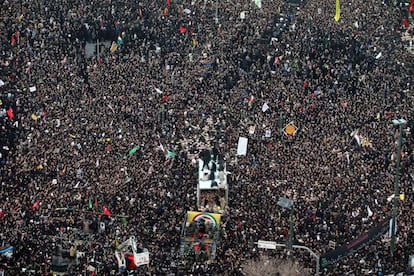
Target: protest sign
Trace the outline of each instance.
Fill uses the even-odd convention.
[[[248,138],[243,137],[239,137],[237,151],[237,155],[246,155],[247,153]]]

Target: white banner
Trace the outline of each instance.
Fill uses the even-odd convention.
[[[276,249],[276,242],[270,241],[259,240],[257,244],[258,246],[258,248],[271,249]]]
[[[247,153],[248,138],[243,137],[239,137],[237,151],[237,155],[246,155]]]
[[[149,251],[135,254],[134,259],[136,267],[137,266],[145,265],[149,264]]]

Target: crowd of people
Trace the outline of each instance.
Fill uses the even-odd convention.
[[[289,230],[289,212],[276,204],[281,196],[294,200],[294,242],[306,246],[321,255],[356,238],[379,223],[390,218],[399,139],[402,135],[396,246],[395,254],[390,254],[390,239],[386,234],[361,250],[321,270],[324,275],[362,275],[366,273],[409,273],[408,258],[414,254],[413,203],[414,190],[413,115],[413,57],[401,41],[401,34],[413,28],[402,24],[407,6],[391,1],[343,1],[339,21],[334,20],[335,2],[319,0],[299,1],[264,0],[260,1],[133,1],[60,0],[52,1],[5,0],[1,2],[0,108],[1,146],[0,241],[14,246],[13,256],[0,258],[4,275],[19,275],[30,270],[37,275],[49,275],[56,246],[76,246],[84,254],[72,268],[71,275],[79,275],[94,267],[100,275],[118,275],[114,249],[116,245],[133,235],[150,253],[150,265],[137,268],[136,275],[241,275],[246,262],[263,254],[285,259],[287,250],[261,250],[254,244],[259,240],[286,242]],[[224,154],[228,170],[229,202],[222,216],[222,233],[215,260],[206,264],[183,260],[180,256],[180,233],[186,212],[196,209],[196,169],[194,160],[203,149],[214,147]],[[311,274],[316,263],[304,252],[294,250],[294,258]],[[236,152],[239,137],[248,137],[247,155],[238,156]],[[400,118],[407,119],[401,134],[391,121]],[[295,135],[285,135],[284,128],[289,122],[297,128]],[[85,231],[85,224],[98,225],[103,222],[106,227]],[[97,47],[91,58],[85,49],[92,44]]]

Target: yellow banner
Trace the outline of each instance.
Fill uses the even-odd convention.
[[[187,221],[188,223],[192,223],[193,221],[197,221],[203,219],[206,221],[210,221],[214,226],[218,226],[220,223],[221,215],[219,214],[214,213],[202,212],[188,211],[187,216]]]
[[[335,21],[339,21],[340,17],[340,0],[336,0],[336,9],[335,18],[334,16]]]

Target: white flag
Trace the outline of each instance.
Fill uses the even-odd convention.
[[[157,147],[163,152],[165,152],[165,150],[161,142],[158,144],[161,144]]]
[[[369,206],[367,206],[368,217],[370,217],[374,214],[373,213]]]
[[[262,107],[262,112],[266,112],[269,108],[269,105],[266,103],[264,103]]]
[[[163,91],[156,87],[155,88],[155,92],[159,94],[163,94]]]
[[[29,91],[31,92],[35,92],[37,90],[36,87],[37,86],[31,86],[33,87],[29,87]]]
[[[240,11],[240,19],[245,19],[246,17],[246,11],[242,11],[241,13]]]
[[[250,126],[249,129],[249,134],[252,134],[250,135],[254,134],[255,130],[256,127],[254,126]]]

